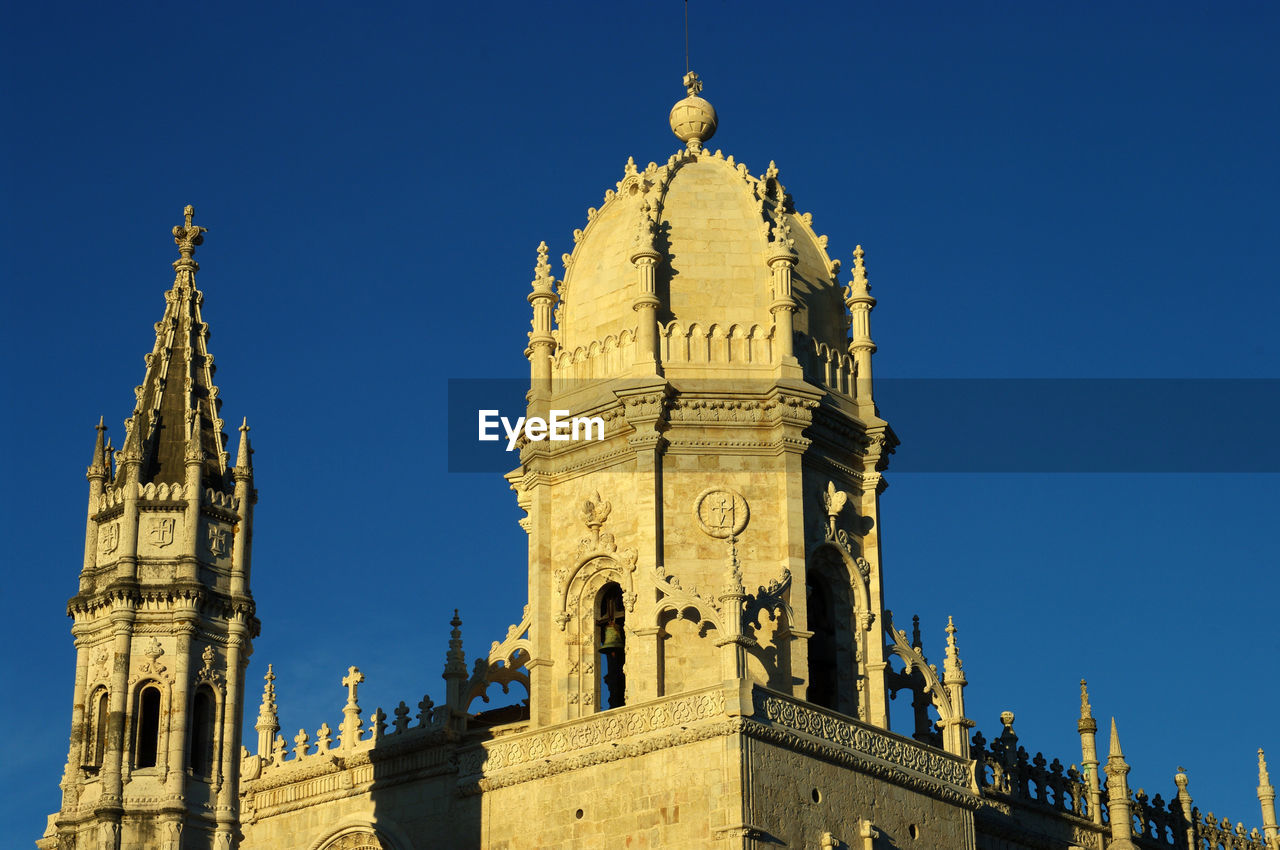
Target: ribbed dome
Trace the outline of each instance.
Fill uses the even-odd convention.
[[[768,333],[774,321],[769,308],[774,299],[769,257],[778,253],[775,229],[788,230],[794,247],[793,295],[798,303],[794,330],[843,351],[847,344],[846,312],[836,279],[838,268],[826,254],[826,238],[813,232],[810,215],[797,215],[772,163],[763,178],[752,176],[744,166],[717,152],[683,150],[662,166],[651,163],[641,172],[629,159],[623,180],[607,193],[602,208],[588,210],[588,226],[574,233],[575,249],[565,257],[566,271],[560,290],[562,306],[557,310],[559,351],[571,352],[635,330],[636,319],[637,272],[632,262],[646,216],[655,222],[653,246],[660,256],[656,269],[657,316],[663,327],[718,326],[726,333],[735,325],[743,332]]]

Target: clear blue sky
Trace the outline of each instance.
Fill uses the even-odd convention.
[[[0,844],[27,847],[56,806],[69,726],[74,656],[64,604],[77,588],[92,427],[103,413],[119,443],[177,257],[169,231],[188,202],[209,232],[197,257],[228,424],[248,415],[258,451],[254,591],[264,626],[249,669],[249,724],[267,661],[276,663],[282,722],[290,734],[340,719],[346,665],[363,667],[365,708],[441,695],[449,613],[461,607],[471,654],[503,635],[524,604],[525,542],[513,496],[498,475],[448,475],[442,411],[447,377],[521,376],[535,246],[544,238],[557,258],[632,155],[642,164],[677,150],[665,119],[685,67],[679,2],[634,4],[314,4],[286,9],[254,5],[9,4],[3,36],[0,343],[5,413],[3,648],[8,686],[0,717],[10,736],[0,768]],[[788,7],[694,0],[691,17],[693,63],[721,117],[715,146],[760,172],[774,159],[788,188],[842,260],[863,243],[878,305],[873,317],[878,376],[949,378],[1280,378],[1277,278],[1280,6],[1264,3],[838,4]],[[1277,587],[1280,475],[1259,473],[897,473],[882,501],[887,601],[902,623],[921,613],[929,655],[939,662],[946,614],[956,615],[971,715],[989,738],[1009,707],[1026,748],[1078,762],[1077,680],[1090,678],[1096,714],[1117,716],[1134,785],[1168,796],[1180,763],[1200,808],[1259,826],[1254,751],[1266,746],[1280,766]],[[1203,460],[1237,439],[1237,411],[1191,399],[1165,416],[1196,426],[1185,452]],[[913,433],[955,427],[972,446],[1009,439],[1002,421],[949,422],[947,409],[903,422],[885,408],[910,456]],[[1104,406],[1083,412],[1076,440],[1106,445],[1114,423]]]

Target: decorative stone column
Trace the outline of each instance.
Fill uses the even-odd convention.
[[[531,400],[545,400],[551,390],[551,368],[555,345],[555,339],[552,333],[553,310],[557,297],[554,291],[555,281],[550,272],[546,241],[540,243],[537,249],[538,256],[535,268],[535,278],[532,283],[532,291],[526,298],[533,308],[532,326],[526,355],[530,362],[531,390]],[[535,409],[543,416],[542,405],[533,404],[530,412]]]
[[[1080,683],[1081,697],[1081,712],[1077,727],[1081,738],[1082,754],[1081,764],[1084,772],[1088,788],[1090,818],[1097,824],[1102,824],[1101,787],[1100,778],[1098,773],[1099,763],[1096,746],[1096,738],[1097,724],[1091,713],[1086,680],[1082,679]]]
[[[1268,846],[1277,845],[1280,840],[1280,828],[1277,824],[1277,817],[1275,805],[1276,792],[1270,781],[1264,751],[1260,748],[1258,752],[1258,762],[1259,782],[1257,793],[1262,812],[1264,835]]]
[[[875,415],[872,378],[872,356],[877,347],[870,337],[869,316],[877,301],[871,295],[863,259],[865,253],[859,244],[854,251],[853,281],[845,288],[845,302],[851,314],[851,338],[849,350],[854,360],[856,370],[855,391],[859,412],[864,418]]]
[[[660,355],[658,344],[656,312],[661,303],[656,294],[656,266],[662,256],[654,247],[656,224],[650,202],[646,199],[642,205],[640,220],[634,248],[630,259],[637,272],[637,289],[631,306],[637,315],[637,332],[633,372],[638,376],[657,376],[660,372]]]
[[[775,222],[771,230],[772,238],[767,250],[766,261],[773,274],[772,284],[773,300],[769,307],[774,319],[775,336],[780,376],[801,378],[800,367],[794,353],[794,336],[793,317],[798,305],[792,294],[792,273],[798,256],[795,251],[790,226],[785,220],[785,199],[779,187],[779,195],[774,212]]]

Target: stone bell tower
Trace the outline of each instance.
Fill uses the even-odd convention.
[[[562,280],[554,279],[545,243],[539,247],[531,304],[529,417],[549,418],[554,410],[603,421],[604,439],[526,442],[518,469],[508,476],[528,517],[529,553],[528,669],[533,723],[548,724],[728,681],[747,680],[885,728],[888,695],[879,534],[880,476],[897,441],[873,402],[869,314],[874,307],[860,246],[847,285],[808,213],[798,211],[774,164],[757,177],[730,156],[704,148],[718,121],[695,73],[688,75],[686,97],[671,110],[671,126],[685,146],[662,164],[627,162],[622,178],[575,233]]]
[[[215,848],[230,850],[239,843],[238,783],[243,675],[259,625],[249,587],[253,504],[256,500],[247,423],[242,427],[235,467],[230,466],[206,325],[201,317],[202,293],[196,288],[194,252],[206,229],[193,224],[193,207],[187,206],[184,224],[172,228],[180,254],[154,343],[119,452],[113,450],[100,423],[90,466],[85,551],[77,594],[67,603],[77,652],[69,755],[62,781],[62,805],[38,846],[52,850],[97,850]]]

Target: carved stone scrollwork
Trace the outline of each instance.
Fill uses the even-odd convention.
[[[905,667],[903,673],[907,676],[916,670],[920,673],[925,684],[925,691],[938,711],[941,722],[956,719],[957,713],[953,707],[947,690],[938,678],[936,666],[928,663],[921,650],[911,645],[905,632],[894,627],[890,611],[886,611],[885,631],[890,639],[889,650],[903,660]]]
[[[494,683],[501,687],[504,694],[509,693],[512,682],[521,684],[528,690],[530,685],[528,672],[525,666],[532,657],[532,645],[527,635],[531,624],[530,607],[526,603],[519,623],[508,628],[507,634],[502,642],[493,641],[487,658],[476,659],[468,684],[463,710],[467,710],[476,697],[488,703],[487,688]]]

